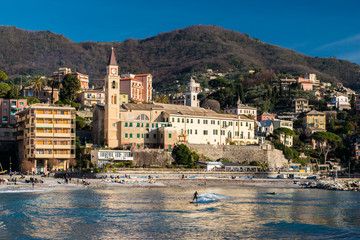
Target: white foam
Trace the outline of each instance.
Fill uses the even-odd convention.
[[[4,189],[0,190],[0,193],[25,193],[36,192],[53,191],[53,189],[41,188],[34,189],[30,188],[19,188],[17,189]]]
[[[203,193],[205,194],[200,194],[198,197],[198,199],[197,203],[207,203],[214,202],[224,199],[228,199],[232,197],[230,197],[214,193]]]

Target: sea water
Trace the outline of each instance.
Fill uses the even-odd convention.
[[[344,192],[309,189],[282,189],[227,187],[217,188],[134,188],[110,187],[103,189],[90,189],[51,191],[44,189],[5,191],[0,191],[0,239],[337,239],[360,239],[360,192]],[[197,204],[189,204],[195,191],[199,192],[199,199]]]

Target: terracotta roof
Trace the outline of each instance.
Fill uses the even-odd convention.
[[[308,115],[325,115],[325,113],[319,111],[313,110],[305,114]]]
[[[112,46],[112,50],[109,58],[108,65],[110,65],[117,66],[118,65],[116,59],[113,47]]]
[[[152,74],[135,74],[135,76],[147,76]]]

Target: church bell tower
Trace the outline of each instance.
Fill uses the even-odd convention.
[[[105,79],[105,105],[104,128],[104,136],[105,144],[110,148],[114,148],[119,146],[119,131],[120,127],[118,126],[119,122],[119,109],[120,103],[119,105],[120,83],[120,78],[118,72],[118,65],[115,56],[113,47],[112,48],[108,63],[106,68],[107,72]]]

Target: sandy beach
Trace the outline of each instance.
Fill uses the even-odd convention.
[[[151,188],[164,187],[199,187],[203,188],[210,187],[225,187],[229,186],[250,187],[279,188],[299,188],[302,181],[286,179],[244,179],[238,178],[234,179],[228,178],[199,178],[193,179],[187,178],[183,179],[179,178],[151,178],[153,179],[133,177],[135,178],[118,178],[90,179],[84,179],[74,178],[68,179],[68,183],[66,183],[65,179],[50,177],[26,176],[25,179],[20,179],[20,177],[16,175],[16,183],[11,181],[10,176],[2,175],[0,179],[4,178],[8,181],[0,184],[0,192],[22,191],[59,190],[65,190],[91,188],[122,187],[147,187]],[[26,183],[25,180],[29,180],[31,177],[36,178],[40,183]]]

